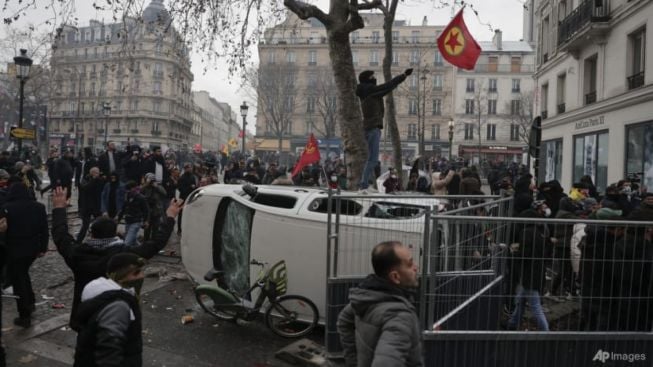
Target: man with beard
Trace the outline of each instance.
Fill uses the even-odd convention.
[[[365,191],[369,186],[369,180],[378,161],[379,155],[379,148],[381,133],[383,127],[384,111],[384,104],[383,97],[392,91],[410,75],[412,74],[413,69],[409,67],[404,73],[381,85],[376,85],[376,79],[374,76],[374,71],[368,70],[364,71],[359,74],[359,83],[356,90],[356,95],[360,98],[363,117],[364,133],[368,148],[368,159],[365,165],[359,184],[359,189]]]
[[[165,163],[161,148],[158,146],[153,146],[152,149],[152,155],[148,158],[144,164],[144,168],[143,173],[145,174],[150,173],[154,174],[155,179],[157,183],[162,184],[168,180],[170,173]]]
[[[100,171],[98,167],[94,167],[90,169],[89,174],[82,185],[80,185],[80,190],[79,195],[84,196],[82,201],[83,205],[79,210],[80,216],[82,220],[82,226],[76,240],[81,243],[84,239],[87,233],[89,227],[92,220],[99,218],[102,214],[102,192],[104,188],[105,181],[103,177],[100,176]]]
[[[388,241],[376,245],[372,252],[372,263],[374,274],[369,275],[359,286],[351,289],[349,295],[350,302],[338,316],[337,328],[344,351],[346,366],[423,366],[421,339],[421,331],[417,314],[412,299],[412,294],[418,285],[417,268],[410,249],[397,241]]]

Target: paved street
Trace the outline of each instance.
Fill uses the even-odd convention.
[[[157,256],[149,262],[142,300],[143,320],[144,366],[186,367],[191,366],[289,366],[273,356],[275,352],[294,341],[277,337],[259,321],[236,324],[217,320],[199,309],[193,295],[191,281],[187,279],[179,258],[167,256],[172,251],[179,253],[179,237],[174,233],[168,245],[164,250],[165,255]],[[72,274],[51,244],[48,253],[33,264],[31,271],[37,305],[32,328],[26,330],[12,325],[11,321],[17,314],[14,300],[3,298],[3,340],[8,349],[8,366],[60,367],[72,365],[76,333],[66,327],[72,301]],[[191,314],[195,321],[184,326],[181,322],[182,316]],[[310,338],[321,343],[323,329],[320,329]],[[64,304],[64,309],[54,308],[54,304]],[[73,231],[79,224],[79,220],[74,220]]]

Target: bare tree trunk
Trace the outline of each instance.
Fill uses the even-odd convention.
[[[359,100],[355,93],[356,87],[356,80],[349,40],[349,33],[344,30],[337,29],[327,29],[327,34],[330,57],[338,96],[337,111],[344,144],[344,151],[348,158],[348,187],[353,190],[358,184],[361,178],[365,163],[367,159],[367,145],[363,133],[361,109]]]
[[[392,143],[394,166],[399,178],[399,181],[402,182],[403,166],[401,140],[396,118],[396,109],[392,92],[387,95],[385,102],[386,108],[386,114],[385,118],[387,123],[387,127],[390,137]],[[398,0],[392,0],[390,7],[384,14],[384,32],[385,54],[382,65],[385,82],[389,82],[392,78],[392,70],[391,70],[393,54],[392,33],[392,27],[394,20]]]

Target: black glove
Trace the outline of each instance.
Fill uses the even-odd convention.
[[[412,73],[413,72],[413,68],[410,68],[406,69],[404,73],[406,76],[410,76]]]

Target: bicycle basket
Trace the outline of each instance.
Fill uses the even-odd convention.
[[[281,260],[270,268],[268,272],[268,277],[266,286],[266,290],[271,293],[278,297],[287,293],[287,270],[286,265],[284,260]]]

